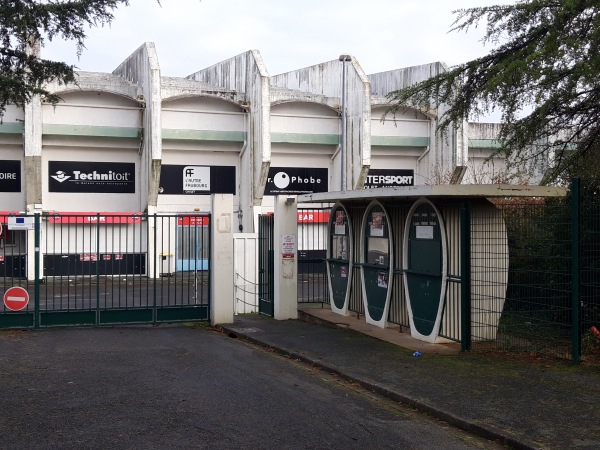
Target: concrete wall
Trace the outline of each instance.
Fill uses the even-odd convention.
[[[46,104],[42,104],[42,121],[43,142],[41,158],[41,180],[41,185],[44,209],[60,211],[141,211],[146,207],[146,199],[141,196],[141,190],[144,171],[139,153],[141,141],[141,109],[135,100],[99,90],[101,86],[93,85],[76,92],[64,92],[60,94],[63,100],[55,107]],[[49,177],[53,175],[49,170],[49,161],[112,162],[125,162],[135,164],[136,193],[91,193],[84,195],[80,193],[50,192],[48,187]]]
[[[175,90],[177,80],[169,81],[169,94],[177,94],[172,97],[164,99],[162,105],[162,166],[166,168],[170,165],[191,166],[227,166],[235,168],[235,181],[234,210],[240,211],[240,193],[246,189],[241,184],[240,155],[244,150],[247,140],[247,113],[242,107],[223,96],[215,96],[213,91],[209,92],[198,83],[185,80],[185,85],[193,83],[197,86],[197,91],[186,89]],[[170,180],[161,180],[158,199],[159,211],[166,212],[191,211],[197,209],[201,211],[210,211],[210,196],[193,194],[165,195],[164,184]],[[236,218],[236,230],[242,225]]]
[[[253,231],[254,223],[253,217],[254,213],[253,208],[261,203],[271,158],[270,124],[269,76],[259,51],[253,50],[241,54],[188,76],[188,79],[205,83],[237,92],[240,104],[248,111],[247,141],[240,155],[240,185],[245,187],[240,194],[240,217],[242,229],[246,231]]]
[[[136,98],[145,106],[143,120],[143,138],[141,146],[144,155],[141,161],[141,168],[146,180],[145,184],[141,186],[141,193],[147,204],[148,212],[152,213],[156,210],[160,173],[160,164],[162,156],[160,114],[161,95],[160,70],[154,43],[148,41],[142,45],[114,70],[113,74],[138,85],[141,89]]]
[[[273,86],[338,100],[337,108],[341,111],[342,118],[345,122],[345,130],[344,143],[347,149],[342,149],[334,158],[334,173],[341,173],[345,171],[346,185],[339,190],[354,189],[362,189],[371,160],[371,132],[370,109],[371,88],[368,78],[355,58],[349,57],[347,61],[336,60],[282,74],[272,77],[271,84]],[[345,104],[345,115],[341,106]],[[344,167],[342,168],[342,158],[345,161]],[[344,159],[341,152],[345,154]]]
[[[468,184],[496,183],[519,184],[537,184],[541,181],[548,166],[549,155],[535,155],[531,153],[523,152],[524,160],[520,160],[514,156],[506,160],[503,154],[498,153],[501,149],[501,143],[497,138],[500,133],[501,123],[468,123],[468,168],[463,183]]]
[[[448,181],[450,175],[456,166],[462,166],[466,164],[467,158],[467,141],[466,134],[467,126],[466,122],[450,127],[447,134],[440,133],[436,130],[438,118],[442,116],[448,108],[442,104],[438,110],[422,111],[430,118],[429,127],[429,146],[419,159],[418,171],[416,175],[421,184],[441,184]],[[391,92],[409,86],[446,71],[446,64],[440,62],[410,67],[368,75],[371,83],[373,95],[383,98]],[[402,109],[399,113],[400,119],[406,114]]]

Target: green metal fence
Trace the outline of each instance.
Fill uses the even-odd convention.
[[[486,225],[470,229],[471,238],[478,237],[486,243],[480,248],[471,251],[471,331],[472,349],[476,351],[494,351],[531,353],[580,361],[600,362],[600,250],[600,207],[598,183],[575,179],[568,194],[565,198],[529,199],[507,198],[492,201],[502,214],[500,218],[482,217],[481,223]],[[495,245],[499,235],[488,231],[502,226],[506,228],[507,246]],[[485,287],[477,275],[483,273],[498,273],[498,289],[494,290],[488,275]],[[499,325],[490,335],[490,328],[485,326],[492,318]],[[501,287],[502,277],[506,277],[506,288]],[[477,292],[487,292],[487,296],[478,296]]]
[[[570,332],[571,328],[571,234],[568,202],[561,199],[527,199],[508,198],[493,201],[503,216],[494,218],[482,217],[482,223],[490,227],[505,225],[508,246],[496,246],[495,262],[504,262],[490,267],[490,248],[494,237],[499,238],[497,234],[490,234],[485,226],[471,230],[471,236],[485,243],[471,256],[472,272],[471,282],[473,291],[488,293],[485,297],[474,294],[471,303],[472,336],[473,350],[483,350],[524,351],[569,357],[571,348]],[[478,274],[488,273],[498,271],[500,289],[494,292],[489,280],[480,280]],[[491,317],[498,323],[497,329],[490,332],[485,326],[485,320]]]
[[[258,309],[260,314],[266,315],[272,317],[274,316],[274,215],[260,215],[258,223],[259,230],[258,237]]]
[[[328,226],[330,207],[321,208],[298,208],[298,303],[309,303],[330,304],[330,298],[327,280],[327,271],[326,262],[328,241],[329,237]]]
[[[208,320],[210,300],[210,214],[151,215],[111,214],[99,214],[93,215],[63,214],[2,216],[0,220],[3,229],[0,238],[0,292],[5,300],[0,307],[0,328],[15,328],[98,325]],[[20,297],[28,297],[29,301],[20,308],[18,302]],[[17,304],[10,303],[10,299],[17,299]]]

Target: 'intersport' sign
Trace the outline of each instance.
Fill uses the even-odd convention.
[[[414,186],[414,171],[405,169],[370,169],[367,176],[364,187],[366,189],[383,187]]]
[[[135,193],[135,163],[95,162],[55,161],[48,161],[48,184],[50,192],[87,193]]]
[[[18,160],[0,160],[0,192],[21,192],[21,162]]]

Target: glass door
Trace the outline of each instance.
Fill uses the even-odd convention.
[[[196,214],[178,215],[177,226],[177,238],[176,271],[199,271],[208,269],[208,260],[210,248],[209,239],[208,216]]]

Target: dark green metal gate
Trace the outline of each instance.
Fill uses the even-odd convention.
[[[274,215],[259,215],[258,251],[259,269],[259,295],[258,299],[259,309],[259,313],[273,317],[274,315],[274,305],[273,301],[274,287]]]
[[[330,302],[327,280],[327,267],[326,263],[327,253],[327,246],[329,238],[328,229],[328,224],[331,208],[306,208],[298,207],[298,303],[319,303],[324,304]]]
[[[5,263],[0,274],[0,292],[3,296],[12,287],[22,287],[29,295],[30,302],[21,311],[10,311],[5,304],[0,305],[0,328],[25,328],[34,327],[104,325],[135,323],[151,323],[210,320],[210,214],[197,215],[191,220],[182,220],[180,215],[152,215],[116,213],[100,213],[95,215],[66,214],[18,216],[33,223],[33,230],[10,230],[10,241],[4,240],[0,245],[0,261]],[[204,260],[177,271],[176,262],[180,252],[185,251],[187,245],[207,249]],[[194,239],[181,240],[177,230],[187,226]],[[0,223],[8,229],[8,217],[0,217]]]

